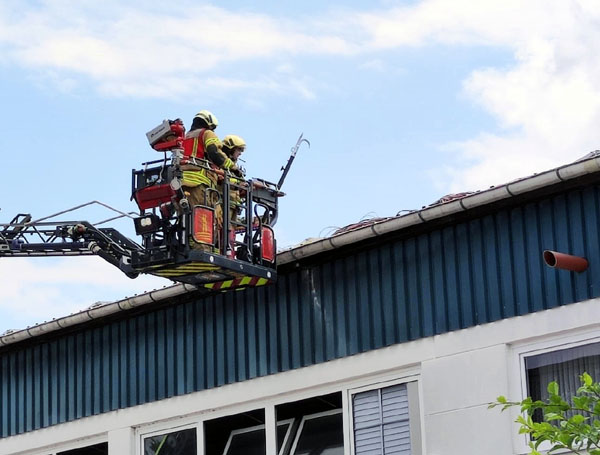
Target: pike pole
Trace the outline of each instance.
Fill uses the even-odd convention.
[[[303,142],[306,142],[310,149],[310,143],[307,139],[303,139],[303,134],[302,132],[295,146],[291,150],[291,154],[285,166],[281,168],[283,172],[279,181],[276,187],[280,190],[294,160],[299,148]]]

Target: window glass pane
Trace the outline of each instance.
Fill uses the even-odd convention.
[[[596,380],[600,380],[600,343],[594,343],[588,345],[565,349],[528,357],[525,360],[528,394],[535,400],[544,400],[548,398],[547,385],[554,380],[558,383],[561,396],[565,398],[574,395],[581,384],[579,376],[585,372],[589,374]],[[540,410],[533,415],[534,421],[540,422],[543,418]]]
[[[301,429],[301,421],[303,427],[307,424],[311,416],[316,417],[333,414],[337,411],[341,416],[342,400],[342,396],[341,392],[336,392],[328,394],[317,396],[291,402],[283,403],[276,406],[276,417],[278,424],[277,438],[279,455],[291,455]],[[317,448],[315,452],[311,452],[311,454],[330,453],[321,451]],[[285,430],[288,430],[287,435],[282,426],[285,426]]]
[[[265,455],[266,451],[266,442],[264,420],[265,420],[264,409],[257,409],[238,414],[217,418],[204,422],[204,440],[205,444],[204,451],[205,455]]]
[[[144,439],[144,455],[197,455],[196,430],[194,428],[148,437]]]
[[[307,419],[305,421],[298,439],[294,455],[343,455],[344,451],[343,440],[343,425],[341,412],[336,414]]]
[[[94,445],[75,449],[61,452],[58,452],[57,455],[108,455],[108,444],[109,443],[105,442]]]
[[[265,455],[266,451],[265,431],[262,427],[261,429],[235,434],[232,435],[230,444],[225,454],[226,455]]]

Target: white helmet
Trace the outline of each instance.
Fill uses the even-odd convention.
[[[202,110],[196,114],[194,118],[198,118],[204,121],[207,125],[209,129],[214,130],[218,125],[218,121],[215,115],[210,112],[211,111],[206,110]]]

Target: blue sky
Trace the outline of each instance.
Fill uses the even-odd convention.
[[[392,216],[401,210],[420,208],[448,193],[483,189],[575,160],[597,147],[600,106],[600,7],[596,1],[439,0],[359,2],[226,2],[84,1],[43,0],[0,3],[0,143],[3,177],[0,183],[0,221],[7,222],[18,212],[28,212],[36,219],[95,199],[124,211],[136,210],[130,199],[130,170],[159,156],[147,146],[145,133],[166,118],[182,117],[188,127],[195,112],[207,108],[219,117],[218,135],[239,134],[249,143],[244,157],[249,175],[277,181],[293,144],[302,131],[313,147],[301,149],[286,182],[276,232],[280,247],[288,247],[309,238],[330,235],[334,229],[373,216]],[[82,309],[97,301],[109,301],[171,284],[165,280],[147,277],[129,280],[99,258],[0,260],[0,330],[23,327]],[[100,221],[112,215],[104,209],[94,208],[77,212],[68,218]],[[119,221],[112,226],[134,237],[131,222]]]

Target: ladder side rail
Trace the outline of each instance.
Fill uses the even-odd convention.
[[[225,171],[223,181],[222,208],[221,245],[219,245],[221,254],[226,257],[229,257],[228,252],[230,245],[229,238],[230,240],[230,188],[229,175]]]
[[[246,206],[245,211],[246,231],[244,237],[244,244],[245,250],[248,256],[248,262],[254,263],[253,253],[252,246],[252,236],[253,214],[253,186],[252,181],[247,182]]]

